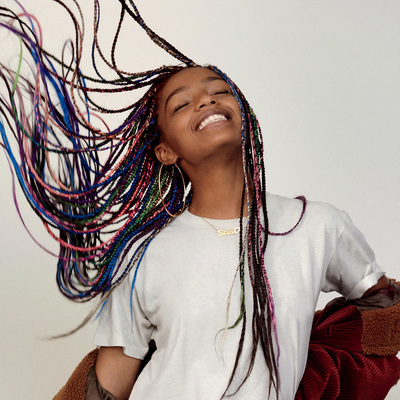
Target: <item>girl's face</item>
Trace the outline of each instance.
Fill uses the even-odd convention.
[[[157,108],[157,120],[158,126],[161,131],[160,143],[155,150],[157,158],[164,164],[169,165],[178,161],[186,172],[186,166],[197,166],[216,155],[221,155],[229,151],[240,151],[241,145],[241,114],[239,106],[228,84],[215,72],[206,68],[197,67],[183,69],[168,79],[160,93]]]

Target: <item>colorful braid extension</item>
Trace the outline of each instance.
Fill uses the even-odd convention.
[[[16,72],[0,63],[0,77],[4,88],[0,94],[0,128],[2,141],[25,197],[50,234],[59,244],[57,282],[62,294],[75,301],[87,301],[99,295],[103,302],[133,267],[138,268],[144,253],[152,239],[172,220],[170,214],[176,214],[191,203],[191,190],[186,194],[179,174],[172,165],[162,172],[163,202],[161,202],[157,182],[160,165],[153,151],[159,140],[156,117],[157,94],[165,80],[183,68],[197,66],[194,62],[181,53],[147,26],[133,1],[120,0],[120,17],[108,60],[99,43],[98,33],[100,26],[100,1],[94,0],[94,36],[92,44],[92,63],[96,77],[85,75],[81,70],[84,34],[84,19],[77,0],[72,0],[78,12],[78,18],[62,0],[55,0],[68,14],[75,27],[75,38],[65,44],[61,58],[54,57],[42,47],[42,37],[39,22],[20,5],[22,12],[18,14],[5,7],[0,7],[0,25],[20,40],[21,52]],[[279,388],[278,361],[273,349],[273,339],[278,344],[273,298],[264,261],[264,255],[268,240],[268,217],[266,203],[266,184],[261,131],[256,117],[244,96],[233,82],[216,67],[208,66],[229,84],[240,106],[242,115],[242,158],[245,178],[241,212],[247,207],[249,218],[248,226],[240,231],[239,277],[242,291],[240,313],[234,326],[242,322],[242,330],[235,364],[225,395],[237,370],[245,335],[246,317],[244,284],[245,252],[248,256],[248,265],[253,288],[253,309],[252,326],[253,344],[250,362],[245,380],[250,375],[259,343],[261,344],[270,375],[270,387]],[[122,25],[128,15],[144,29],[153,42],[180,62],[181,66],[165,66],[148,71],[131,73],[118,68],[115,53]],[[138,101],[114,108],[105,107],[98,101],[105,95],[112,96],[148,87],[147,91]],[[111,129],[106,119],[109,113],[124,116],[123,122]],[[113,79],[104,79],[98,67],[100,59],[115,75]],[[29,72],[21,72],[21,66],[28,57]],[[133,246],[137,249],[128,261],[127,254]],[[263,220],[258,205],[262,205]],[[168,208],[169,213],[164,208],[163,201]],[[15,141],[8,140],[13,134]]]
[[[79,61],[82,53],[83,29],[70,11],[76,30],[74,57],[67,63],[49,55],[41,46],[42,40],[40,28],[35,18],[24,10],[21,16],[1,6],[0,11],[6,22],[1,21],[0,25],[21,39],[20,65],[25,50],[24,59],[29,55],[35,68],[29,78],[2,65],[0,73],[5,89],[1,96],[1,131],[3,143],[26,198],[50,234],[60,245],[57,279],[61,292],[72,300],[85,301],[104,293],[119,283],[128,271],[127,267],[121,272],[123,250],[150,233],[162,229],[170,219],[160,203],[156,180],[159,164],[151,150],[159,140],[154,121],[155,98],[158,84],[183,67],[163,67],[157,73],[150,71],[136,74],[132,77],[121,79],[122,72],[114,81],[90,78],[81,74]],[[91,97],[94,92],[115,93],[135,90],[144,86],[151,87],[138,102],[119,109],[107,109],[98,105]],[[179,175],[164,173],[164,201],[168,203],[171,213],[180,210],[184,194]],[[120,113],[129,112],[122,124],[112,131],[99,115],[105,113]],[[6,134],[6,125],[19,147],[13,148]],[[98,122],[105,128],[101,129],[94,122]],[[88,87],[87,82],[92,82],[94,86]]]

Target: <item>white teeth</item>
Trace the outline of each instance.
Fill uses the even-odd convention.
[[[211,123],[222,120],[227,120],[227,119],[224,115],[220,114],[216,114],[208,117],[204,120],[200,124],[198,129],[199,131],[203,129],[208,125]]]

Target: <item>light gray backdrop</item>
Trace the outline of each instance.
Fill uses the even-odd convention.
[[[364,233],[388,275],[399,279],[400,199],[400,108],[400,4],[398,0],[245,0],[139,0],[137,4],[148,24],[182,51],[200,63],[211,63],[219,66],[240,86],[258,115],[264,133],[269,191],[288,196],[304,195],[310,199],[327,201],[349,212],[356,224]],[[10,174],[5,155],[0,153],[1,204],[0,267],[2,288],[0,296],[0,398],[41,400],[51,398],[64,383],[82,356],[92,349],[92,340],[95,324],[91,324],[73,336],[50,342],[46,337],[64,332],[78,324],[90,307],[70,303],[58,293],[55,281],[56,260],[38,248],[24,230],[13,205]],[[132,71],[175,62],[159,50],[133,24],[124,31],[120,51],[121,66]],[[63,41],[73,35],[72,28],[60,6],[50,0],[36,0],[23,2],[42,22],[46,46],[54,52],[59,52]],[[118,0],[102,0],[102,17],[107,26],[101,33],[102,42],[111,42],[119,7]],[[54,250],[56,246],[48,237],[17,189],[23,214],[29,227],[45,246]],[[86,30],[91,31],[91,0],[80,1],[87,17]],[[15,59],[16,46],[5,47],[2,42],[0,57]],[[394,400],[400,397],[400,387],[395,387],[386,398]],[[5,5],[12,4],[11,0],[0,0]],[[330,297],[324,294],[320,306]]]

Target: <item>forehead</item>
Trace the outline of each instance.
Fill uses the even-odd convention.
[[[164,103],[171,94],[180,89],[185,88],[189,88],[206,83],[215,79],[224,81],[219,74],[207,68],[199,67],[195,67],[193,68],[186,68],[178,72],[173,75],[167,80],[163,86],[159,95],[159,103]]]

